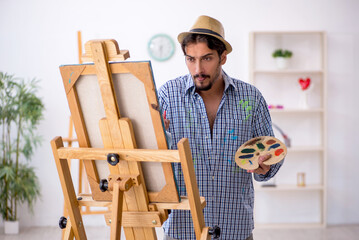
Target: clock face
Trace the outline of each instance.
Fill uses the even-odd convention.
[[[175,46],[174,42],[171,37],[165,34],[157,34],[150,39],[148,45],[148,51],[151,57],[156,60],[159,61],[163,61],[167,60],[173,56],[175,50]]]

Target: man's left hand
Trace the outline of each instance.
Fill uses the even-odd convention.
[[[270,166],[268,165],[266,165],[262,162],[264,162],[271,158],[271,154],[267,154],[262,156],[261,155],[258,159],[258,161],[259,167],[257,169],[251,170],[247,170],[248,173],[253,173],[265,175],[270,169]]]

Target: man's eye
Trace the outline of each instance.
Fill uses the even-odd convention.
[[[212,58],[210,57],[205,57],[204,60],[207,61],[211,61]]]
[[[187,60],[189,62],[193,62],[194,60],[194,58],[188,57]]]

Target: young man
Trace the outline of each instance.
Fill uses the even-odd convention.
[[[218,225],[221,230],[221,239],[229,240],[252,239],[254,194],[252,179],[252,172],[256,181],[265,181],[274,176],[283,162],[270,166],[262,164],[271,156],[264,156],[259,159],[260,165],[258,169],[249,172],[239,168],[236,164],[234,158],[237,149],[246,141],[256,136],[273,136],[271,121],[266,103],[260,92],[252,85],[230,77],[222,70],[222,65],[226,64],[227,56],[232,50],[232,46],[224,39],[224,31],[221,23],[215,19],[207,16],[200,16],[190,31],[179,34],[178,39],[182,47],[190,74],[169,81],[160,88],[159,99],[162,109],[166,114],[168,130],[172,136],[172,148],[176,148],[176,143],[182,138],[188,138],[190,143],[200,195],[205,197],[207,205],[204,210],[204,214],[206,226],[212,227]],[[164,225],[165,239],[195,239],[190,211],[173,210]],[[176,164],[174,169],[179,189],[181,195],[187,195],[180,165]]]

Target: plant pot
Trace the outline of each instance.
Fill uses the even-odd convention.
[[[287,58],[281,57],[277,57],[275,58],[276,64],[278,69],[285,69],[287,68],[289,63],[289,59]]]
[[[4,221],[4,233],[7,234],[18,234],[19,232],[19,221]]]

